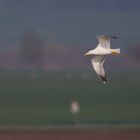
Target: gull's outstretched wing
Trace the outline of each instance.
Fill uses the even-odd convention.
[[[95,71],[99,77],[103,82],[105,84],[107,82],[105,74],[105,70],[104,69],[103,64],[107,56],[108,55],[95,55],[91,60],[91,62]]]
[[[110,48],[110,39],[112,38],[117,39],[118,37],[106,35],[99,35],[98,37],[97,35],[98,42],[99,40],[99,45],[105,48]]]
[[[98,42],[99,40],[99,45],[105,48],[110,48],[110,37],[105,35],[99,35],[101,36],[97,36]]]

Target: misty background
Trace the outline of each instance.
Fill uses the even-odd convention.
[[[138,0],[81,0],[0,0],[0,129],[7,128],[7,130],[16,126],[22,129],[26,126],[31,128],[45,126],[45,129],[50,127],[54,128],[69,125],[73,128],[92,128],[91,127],[97,128],[101,125],[106,128],[109,126],[122,126],[140,128],[140,85],[139,87],[140,79],[140,1]],[[83,55],[88,51],[95,48],[98,43],[96,36],[101,34],[105,34],[119,37],[111,40],[111,48],[121,48],[121,54],[116,56],[109,56],[104,65],[108,83],[104,85],[93,70],[90,58]],[[71,110],[71,103],[77,104],[77,109],[76,113]]]
[[[92,68],[88,57],[82,55],[90,49],[96,48],[97,42],[96,36],[102,34],[114,35],[120,38],[117,40],[112,40],[112,48],[121,48],[121,55],[112,58],[107,60],[106,64],[111,67],[107,69],[124,70],[139,70],[140,66],[140,7],[140,0],[129,0],[125,1],[119,0],[107,0],[105,1],[99,0],[33,0],[0,0],[0,66],[0,70],[37,70],[74,71],[72,70],[85,71],[92,70]]]

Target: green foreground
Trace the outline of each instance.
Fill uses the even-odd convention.
[[[31,77],[18,77],[12,76],[10,77],[4,77],[0,78],[0,125],[63,125],[69,125],[74,123],[83,124],[113,124],[130,123],[136,124],[140,122],[140,84],[139,86],[140,81],[138,78],[133,80],[128,78],[122,79],[116,78],[112,79],[108,84],[104,85],[99,81],[95,78],[90,78],[86,77],[85,79],[80,77],[71,77],[65,78],[64,76],[60,76],[56,78],[48,76],[40,77],[35,76]],[[77,100],[80,105],[80,112],[75,117],[70,111],[70,104],[72,100]]]

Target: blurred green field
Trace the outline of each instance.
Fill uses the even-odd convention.
[[[73,76],[69,74],[65,75],[61,73],[55,73],[40,74],[38,77],[38,74],[24,73],[21,77],[21,73],[7,73],[1,72],[0,77],[0,125],[42,125],[57,124],[55,125],[73,124],[75,120],[74,121],[74,116],[70,112],[70,105],[71,101],[75,99],[79,102],[80,106],[80,111],[77,117],[77,123],[82,124],[110,124],[133,123],[140,123],[140,78],[135,78],[133,79],[128,76],[124,76],[120,74],[117,76],[112,78],[110,74],[110,80],[108,84],[104,85],[96,78],[92,72],[93,77],[89,77],[85,75],[83,77],[77,76]]]

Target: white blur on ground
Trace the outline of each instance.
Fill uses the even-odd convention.
[[[70,105],[70,111],[73,116],[73,120],[74,126],[77,126],[79,123],[79,113],[80,109],[78,101],[74,100],[73,100]]]
[[[70,112],[73,114],[78,114],[80,110],[80,109],[78,101],[75,100],[71,102],[70,108]]]

